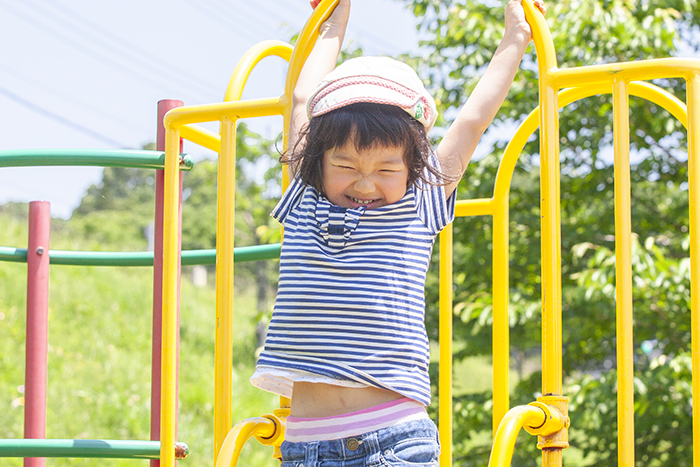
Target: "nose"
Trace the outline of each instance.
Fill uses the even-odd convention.
[[[372,193],[376,191],[375,185],[369,177],[361,175],[359,179],[354,183],[354,189],[359,193],[363,194],[367,194]]]

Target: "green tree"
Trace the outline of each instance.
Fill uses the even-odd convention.
[[[147,244],[145,232],[154,219],[154,199],[155,173],[150,170],[107,167],[99,184],[90,187],[66,227],[78,238],[89,240],[91,249],[144,250]],[[274,143],[249,130],[242,122],[237,128],[236,213],[235,237],[236,247],[278,242],[280,238],[280,226],[268,216],[281,192],[281,172]],[[183,201],[182,246],[184,250],[199,249],[211,249],[216,247],[217,161],[203,160],[196,163],[192,170],[183,174]],[[255,287],[257,291],[259,318],[264,319],[269,314],[271,293],[276,283],[275,263],[267,261],[237,264],[237,287]],[[149,144],[144,149],[153,149],[155,145]]]
[[[639,157],[632,166],[633,228],[639,238],[653,238],[635,250],[637,265],[646,264],[649,271],[668,270],[665,282],[645,282],[643,269],[636,270],[635,327],[637,393],[637,463],[641,465],[669,463],[690,466],[688,417],[687,364],[689,315],[682,266],[688,219],[686,134],[679,123],[657,106],[632,97],[630,106],[632,150]],[[612,281],[601,284],[590,279],[613,281],[607,253],[614,246],[613,171],[609,154],[612,124],[610,96],[604,95],[583,99],[561,111],[562,270],[566,391],[572,399],[572,445],[580,449],[579,465],[616,465],[614,370],[604,363],[615,357],[615,313]],[[674,56],[678,47],[697,49],[696,37],[700,16],[698,1],[676,1],[566,0],[548,4],[547,18],[561,67]],[[475,86],[503,33],[503,8],[481,1],[405,0],[420,21],[421,53],[408,58],[434,91],[443,119],[438,123],[444,127]],[[516,169],[511,190],[511,347],[516,364],[539,349],[540,265],[538,137],[527,144]],[[461,350],[457,357],[491,354],[490,292],[491,254],[489,247],[491,223],[487,217],[455,220],[455,338]],[[497,164],[514,125],[538,104],[536,56],[531,45],[509,95],[485,141],[492,141],[492,154],[472,164],[459,191],[459,199],[491,197]],[[457,397],[455,404],[455,458],[462,465],[486,465],[490,443],[490,393]],[[522,380],[512,396],[512,404],[531,402],[540,390],[539,371]],[[520,442],[515,461],[518,465],[537,465],[534,441]],[[661,80],[656,83],[683,99],[686,85],[681,80]],[[667,358],[646,358],[640,344],[653,342]],[[437,289],[429,287],[429,298],[435,304]],[[431,306],[428,321],[436,322],[435,306]],[[661,291],[667,284],[677,292]]]

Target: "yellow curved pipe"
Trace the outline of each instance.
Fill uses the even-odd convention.
[[[508,197],[513,172],[520,155],[529,138],[538,128],[540,113],[540,105],[532,111],[520,125],[507,146],[497,172],[493,200],[500,200]],[[642,82],[630,82],[629,88],[630,95],[641,97],[662,107],[671,113],[686,129],[688,125],[687,106],[672,94],[650,83]],[[583,85],[563,90],[558,93],[559,108],[562,108],[581,99],[600,94],[608,94],[612,93],[612,88],[604,83],[598,83],[594,85]]]
[[[461,200],[456,203],[455,217],[483,215],[494,215],[493,239],[494,247],[494,305],[494,347],[493,351],[494,373],[494,409],[493,424],[495,433],[503,417],[509,408],[508,381],[509,364],[507,331],[508,301],[508,200],[513,171],[520,155],[529,138],[539,127],[540,109],[538,105],[520,125],[507,146],[498,169],[493,195],[491,199]],[[667,110],[687,128],[688,124],[688,117],[686,105],[672,94],[650,83],[642,82],[632,82],[629,86],[629,93],[654,103]],[[590,96],[612,92],[611,88],[603,83],[589,86],[582,86],[561,91],[558,95],[558,102],[561,107]]]
[[[241,452],[244,446],[249,439],[254,436],[262,438],[271,438],[277,433],[277,427],[275,422],[269,418],[263,417],[256,417],[244,420],[235,425],[230,431],[226,437],[222,445],[215,463],[215,467],[235,467],[238,461]]]
[[[291,94],[302,66],[315,42],[320,24],[330,15],[338,0],[325,0],[311,16],[301,32],[295,48],[277,41],[267,41],[253,47],[246,53],[237,66],[228,85],[223,104],[215,104],[192,109],[190,114],[184,107],[179,113],[168,114],[168,123],[174,125],[192,123],[195,118],[219,119],[221,123],[221,149],[219,161],[217,220],[217,293],[216,301],[217,329],[216,384],[215,391],[216,411],[214,427],[214,453],[217,458],[226,434],[231,424],[231,404],[232,324],[233,297],[232,288],[234,267],[233,263],[235,184],[235,124],[239,118],[258,116],[283,115],[283,128],[288,129],[291,112]],[[272,55],[277,55],[290,61],[284,93],[280,98],[240,101],[244,86],[254,66],[263,58]],[[283,139],[283,149],[287,149],[288,137],[286,130]],[[288,184],[288,174],[283,175],[283,188]]]
[[[338,0],[323,0],[315,9],[310,17],[307,21],[299,34],[297,41],[289,61],[289,66],[286,78],[284,92],[286,106],[283,115],[283,139],[282,144],[284,152],[288,149],[289,137],[288,131],[291,117],[291,104],[292,94],[300,73],[318,37],[318,32],[321,25],[331,14],[340,1]],[[289,183],[289,173],[285,170],[283,173],[283,190],[285,190]]]
[[[231,397],[233,384],[231,370],[233,363],[233,295],[234,263],[233,259],[235,214],[236,128],[237,119],[243,116],[241,111],[230,118],[221,118],[220,131],[220,149],[217,190],[217,216],[216,307],[215,396],[214,435],[214,456],[217,458],[232,424],[232,406]],[[249,49],[236,66],[228,85],[225,97],[225,106],[238,106],[242,109],[249,108],[258,116],[265,107],[274,115],[282,114],[285,104],[288,100],[283,97],[278,99],[240,101],[244,86],[254,67],[264,58],[270,56],[279,56],[288,61],[292,48],[287,44],[277,41],[264,41]]]
[[[240,100],[247,80],[255,66],[263,59],[270,56],[278,56],[289,62],[293,49],[291,45],[282,41],[272,40],[268,40],[259,43],[249,49],[239,61],[230,79],[224,98],[224,102]]]
[[[534,5],[533,0],[524,0],[523,5],[527,21],[531,25],[533,34],[533,41],[535,45],[539,65],[540,77],[540,81],[548,70],[553,70],[557,68],[556,52],[554,46],[550,31],[545,18]]]
[[[509,410],[499,425],[494,441],[489,461],[489,467],[505,467],[510,466],[515,445],[518,434],[521,429],[526,426],[537,427],[543,425],[546,420],[545,414],[540,408],[528,405],[515,407]]]
[[[340,0],[323,0],[315,9],[307,21],[299,34],[298,38],[289,62],[289,67],[285,84],[285,95],[291,97],[293,91],[302,68],[313,48],[318,37],[318,32],[322,23],[326,21],[338,4]]]

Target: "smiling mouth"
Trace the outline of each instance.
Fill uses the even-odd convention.
[[[352,197],[349,197],[351,201],[358,204],[365,205],[366,205],[379,200],[374,199],[368,200],[363,200]]]

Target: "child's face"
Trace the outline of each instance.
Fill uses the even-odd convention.
[[[353,141],[349,140],[344,146],[331,149],[326,151],[323,157],[323,185],[326,196],[333,205],[349,208],[365,206],[368,210],[395,203],[404,197],[407,189],[408,169],[404,161],[404,148],[379,146],[358,152]]]

